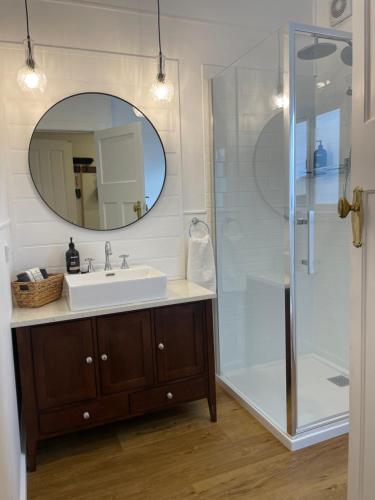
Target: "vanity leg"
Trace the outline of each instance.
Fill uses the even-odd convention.
[[[211,422],[217,422],[217,416],[216,401],[216,397],[214,394],[213,399],[211,395],[208,398],[208,405],[210,414],[210,418]]]
[[[30,472],[34,472],[36,469],[37,446],[37,441],[33,441],[29,440],[31,441],[27,441],[26,450],[26,455],[27,471]]]

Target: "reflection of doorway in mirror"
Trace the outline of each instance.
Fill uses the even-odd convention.
[[[97,153],[99,214],[101,227],[106,228],[122,227],[136,221],[144,215],[145,197],[144,163],[143,156],[142,128],[140,121],[124,125],[95,132],[95,137]]]
[[[43,140],[44,144],[51,144],[55,141],[71,145],[70,162],[65,162],[65,168],[70,179],[72,174],[74,186],[64,184],[66,189],[73,190],[74,192],[71,203],[74,212],[65,218],[79,225],[92,229],[100,229],[99,207],[98,203],[95,141],[93,132],[76,132],[44,131],[35,133],[34,139]],[[79,158],[93,158],[92,164],[80,164],[77,160]],[[76,164],[73,164],[73,158],[76,158]],[[59,185],[61,190],[62,185],[60,181]],[[55,206],[53,201],[50,206]],[[60,209],[57,213],[61,214]]]
[[[30,149],[30,165],[34,181],[38,190],[49,205],[55,207],[56,211],[63,217],[77,224],[80,222],[80,214],[74,201],[75,195],[75,184],[72,160],[72,144],[67,140],[53,136],[46,138],[37,136],[32,142]]]

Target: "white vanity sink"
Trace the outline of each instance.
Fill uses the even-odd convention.
[[[109,271],[101,271],[85,274],[66,275],[65,279],[67,287],[68,301],[72,311],[105,307],[152,300],[166,297],[167,293],[167,276],[160,271],[148,266],[138,266],[128,269],[116,269]]]

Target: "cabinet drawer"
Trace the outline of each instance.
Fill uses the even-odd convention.
[[[201,378],[173,384],[164,385],[157,388],[135,393],[130,396],[130,405],[132,414],[141,414],[151,410],[162,408],[175,405],[177,403],[203,398],[207,395],[207,379]]]
[[[118,418],[127,417],[129,414],[129,407],[128,394],[120,396],[105,398],[98,401],[90,402],[51,412],[40,414],[39,419],[40,425],[40,429],[42,433],[50,434],[82,428],[89,427],[111,420]]]

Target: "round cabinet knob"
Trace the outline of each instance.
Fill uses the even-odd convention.
[[[158,345],[158,349],[161,351],[162,351],[166,348],[165,347],[163,343],[159,343]]]
[[[88,364],[92,364],[93,362],[93,358],[89,356],[89,357],[86,358],[86,363]]]
[[[108,359],[108,358],[107,354],[102,354],[101,357],[102,362],[103,361],[107,361]]]
[[[167,394],[166,393],[167,399],[172,400],[174,396],[173,395],[171,392],[169,392]]]
[[[89,412],[84,412],[83,414],[83,418],[86,420],[90,419],[90,416]]]

